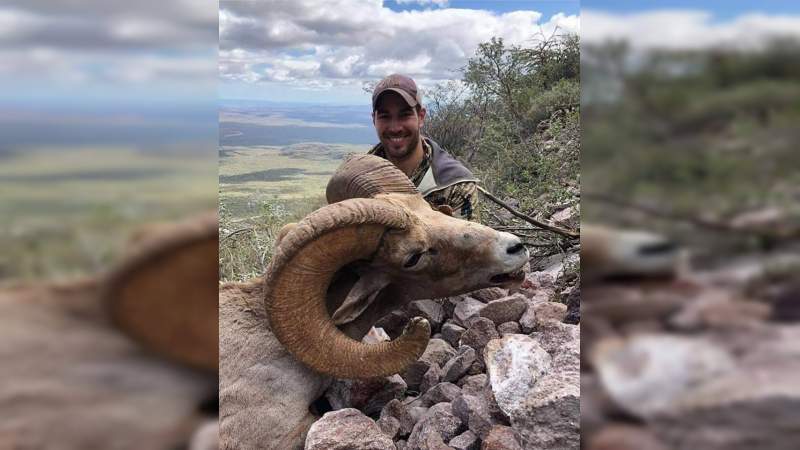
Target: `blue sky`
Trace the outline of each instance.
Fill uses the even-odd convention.
[[[796,14],[800,13],[800,1],[794,0],[768,0],[764,1],[730,0],[699,1],[683,0],[651,0],[643,1],[621,0],[582,0],[581,9],[593,9],[616,13],[623,13],[642,12],[658,10],[699,10],[711,12],[716,20],[729,20],[747,13],[761,13],[769,15]]]

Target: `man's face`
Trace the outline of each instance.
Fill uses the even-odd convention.
[[[381,95],[373,115],[373,122],[379,139],[388,157],[395,160],[402,160],[412,155],[420,140],[420,131],[425,115],[425,109],[421,107],[418,111],[407,104],[399,94],[390,91]]]

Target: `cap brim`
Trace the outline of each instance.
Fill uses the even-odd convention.
[[[381,96],[385,94],[386,92],[390,91],[398,93],[406,102],[410,107],[414,107],[418,105],[418,103],[415,98],[406,92],[400,89],[396,88],[387,88],[382,90],[378,95],[374,97],[373,104],[373,110],[374,110]]]

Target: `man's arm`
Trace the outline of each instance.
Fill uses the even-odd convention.
[[[479,216],[477,208],[478,204],[478,195],[477,184],[474,182],[465,182],[455,184],[447,188],[430,193],[424,198],[433,206],[448,205],[453,209],[453,216],[467,220],[479,222]]]

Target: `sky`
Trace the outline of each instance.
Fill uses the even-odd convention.
[[[501,0],[487,1],[423,0],[271,0],[267,9],[257,0],[220,0],[219,25],[220,52],[219,56],[220,98],[230,98],[348,104],[367,104],[370,96],[363,91],[363,84],[396,72],[413,76],[422,89],[445,81],[460,78],[459,70],[475,52],[479,44],[500,36],[508,44],[527,45],[543,35],[551,35],[557,27],[560,32],[579,32],[579,1],[537,1]]]
[[[792,36],[800,39],[800,1],[767,0],[759,2],[734,0],[724,1],[653,0],[649,1],[585,0],[581,2],[581,38],[583,43],[595,43],[610,39],[626,39],[634,49],[700,49],[719,46],[730,46],[742,48],[757,48],[776,36]]]

